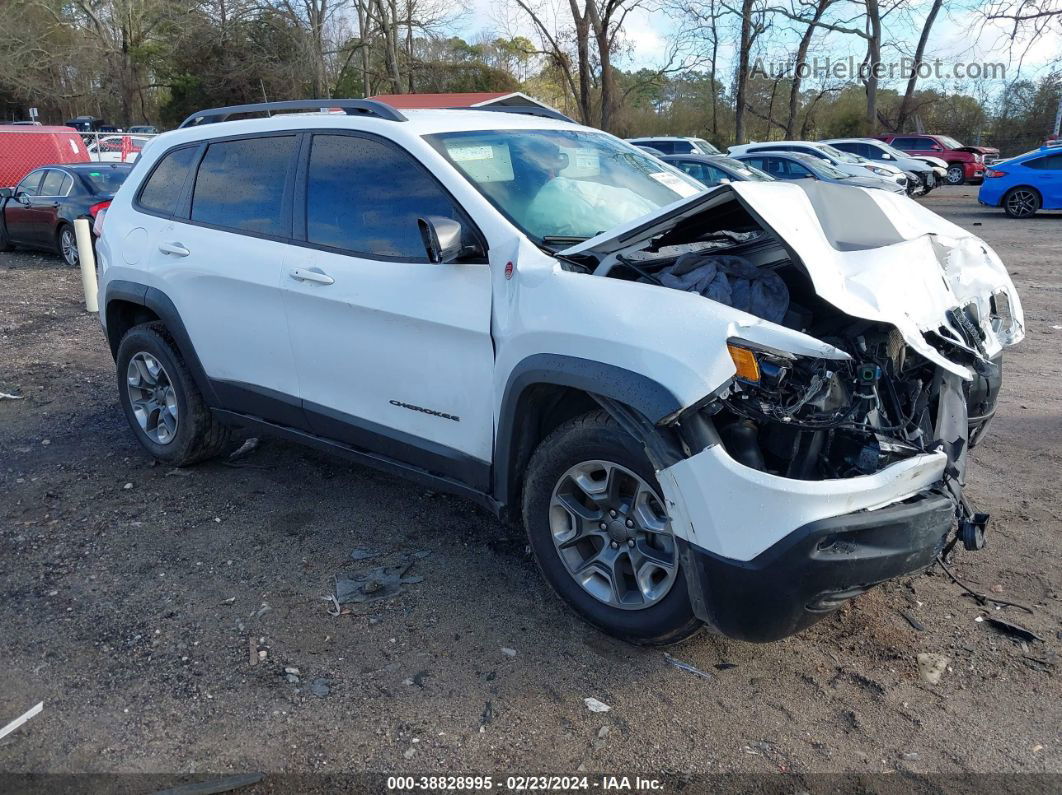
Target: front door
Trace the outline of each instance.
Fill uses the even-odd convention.
[[[37,169],[22,179],[15,188],[13,197],[5,202],[4,211],[7,234],[11,242],[38,247],[41,243],[39,218],[40,212],[34,203],[40,192],[40,186],[47,169]]]
[[[296,236],[304,237],[306,246],[291,249],[285,268],[287,315],[303,403],[311,427],[316,433],[486,489],[493,441],[491,286],[489,267],[482,253],[449,264],[429,263],[417,223],[420,217],[441,216],[462,221],[473,249],[478,235],[441,185],[407,151],[387,141],[359,134],[319,133],[312,136],[304,176],[296,191]]]

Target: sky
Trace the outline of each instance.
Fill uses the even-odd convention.
[[[927,56],[943,61],[944,74],[950,75],[954,63],[1002,63],[1006,68],[1006,81],[1022,78],[1035,79],[1062,65],[1062,34],[1055,32],[1031,43],[1019,39],[1017,47],[1011,47],[1006,22],[985,23],[967,3],[947,3],[936,20],[926,52]],[[661,11],[650,11],[639,8],[630,13],[624,26],[625,51],[617,60],[617,65],[623,69],[658,68],[666,62],[676,33],[683,23]],[[473,0],[470,10],[458,24],[457,34],[468,38],[487,30],[519,32],[535,41],[533,28],[512,0]],[[924,13],[901,18],[886,18],[883,61],[897,61],[901,55],[912,53],[924,19]],[[841,59],[850,55],[860,62],[866,45],[858,37],[823,30],[816,38],[812,51],[824,62],[826,58]],[[767,63],[783,61],[795,50],[796,31],[786,30],[784,21],[778,20],[781,29],[770,36],[770,44],[757,53]],[[720,50],[722,68],[731,71],[736,53],[734,43],[726,43]],[[973,87],[971,80],[958,81],[953,78],[942,83],[956,90],[967,90]],[[1003,80],[987,80],[987,89],[993,93],[1003,87]],[[884,81],[884,87],[901,87],[904,80]],[[941,86],[942,80],[928,79],[921,84]],[[567,2],[561,0],[560,19],[567,13]],[[728,37],[731,42],[736,38],[736,30]]]

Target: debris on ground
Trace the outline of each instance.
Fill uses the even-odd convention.
[[[480,717],[480,733],[484,732],[486,725],[493,721],[494,713],[491,700],[487,700]]]
[[[678,669],[692,674],[699,677],[710,680],[714,678],[713,675],[698,668],[690,664],[677,659],[665,652],[664,656],[668,663]]]
[[[734,663],[724,661],[716,664],[712,666],[718,670],[729,670],[738,667],[738,665]]]
[[[984,620],[1002,632],[1025,641],[1036,641],[1045,642],[1044,639],[1032,631],[1020,625],[989,615],[984,617]]]
[[[395,596],[403,591],[403,587],[423,582],[423,576],[409,576],[408,572],[417,561],[431,554],[430,551],[422,550],[404,556],[398,565],[376,567],[360,573],[345,573],[334,575],[335,586],[333,594],[322,598],[331,603],[329,610],[330,615],[338,616],[344,612],[343,605],[375,601]]]
[[[330,686],[327,680],[321,678],[317,678],[312,681],[308,688],[310,693],[318,697],[323,698],[329,695],[330,691]]]
[[[923,623],[911,613],[905,610],[900,610],[899,612],[902,617],[909,623],[911,627],[917,631],[924,631],[925,627]]]
[[[229,460],[234,461],[238,460],[248,455],[258,448],[259,442],[258,437],[253,437],[245,440],[242,445],[229,455]]]
[[[919,653],[917,656],[917,662],[921,678],[929,684],[938,684],[950,661],[949,658],[939,654],[931,653]]]
[[[611,710],[610,706],[593,697],[588,697],[583,700],[590,712],[599,713],[607,712]]]
[[[509,657],[513,657],[517,656],[517,652],[515,649],[507,647],[501,647],[500,651],[504,655]]]
[[[376,557],[381,553],[362,548],[356,548],[351,552],[350,559],[356,561],[360,561]]]
[[[20,400],[25,398],[22,396],[1,392],[0,393],[0,400]]]
[[[43,710],[43,700],[9,723],[0,730],[0,739],[10,734],[33,718]]]

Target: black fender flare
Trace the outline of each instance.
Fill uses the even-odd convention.
[[[221,404],[210,380],[207,376],[176,307],[168,295],[157,288],[126,280],[115,280],[107,284],[104,300],[100,302],[104,312],[104,327],[106,331],[110,316],[109,306],[114,301],[124,301],[147,308],[157,315],[173,339],[208,406],[212,408],[220,408]],[[107,330],[108,341],[116,357],[119,340],[111,339],[111,332]]]
[[[521,396],[528,387],[543,384],[574,388],[587,393],[597,400],[602,397],[631,408],[654,424],[680,411],[684,406],[669,389],[646,375],[618,366],[573,356],[543,353],[532,355],[520,361],[510,372],[501,400],[495,446],[493,488],[495,500],[505,506],[510,500],[511,469],[515,466],[513,447],[520,421],[517,412]]]

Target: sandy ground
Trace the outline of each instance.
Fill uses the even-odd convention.
[[[539,577],[520,534],[466,502],[284,443],[266,440],[246,459],[176,471],[155,464],[137,445],[117,405],[114,366],[95,317],[82,312],[79,275],[48,254],[0,253],[0,391],[25,397],[0,403],[0,726],[41,700],[45,711],[0,743],[0,771],[167,773],[573,773],[579,770],[628,774],[882,772],[1062,772],[1062,700],[1056,651],[1062,643],[1062,495],[1062,215],[1015,221],[975,203],[976,188],[942,189],[925,200],[932,209],[989,240],[1011,269],[1025,303],[1028,337],[1007,359],[1004,390],[995,424],[974,456],[968,492],[979,509],[992,513],[989,549],[956,555],[955,571],[978,589],[1033,606],[1033,616],[1011,609],[993,613],[1024,625],[1045,640],[1022,643],[975,619],[988,612],[936,571],[875,590],[798,637],[770,645],[751,645],[702,634],[670,653],[709,674],[706,679],[671,666],[662,651],[633,648],[589,629],[564,608]],[[422,551],[410,573],[424,579],[392,597],[332,617],[324,600],[336,573],[393,564]],[[920,651],[946,654],[951,664],[935,687],[920,680],[914,658]],[[588,711],[587,696],[612,706],[605,714]],[[380,552],[371,560],[351,561],[355,547]],[[925,625],[918,632],[900,611]]]

